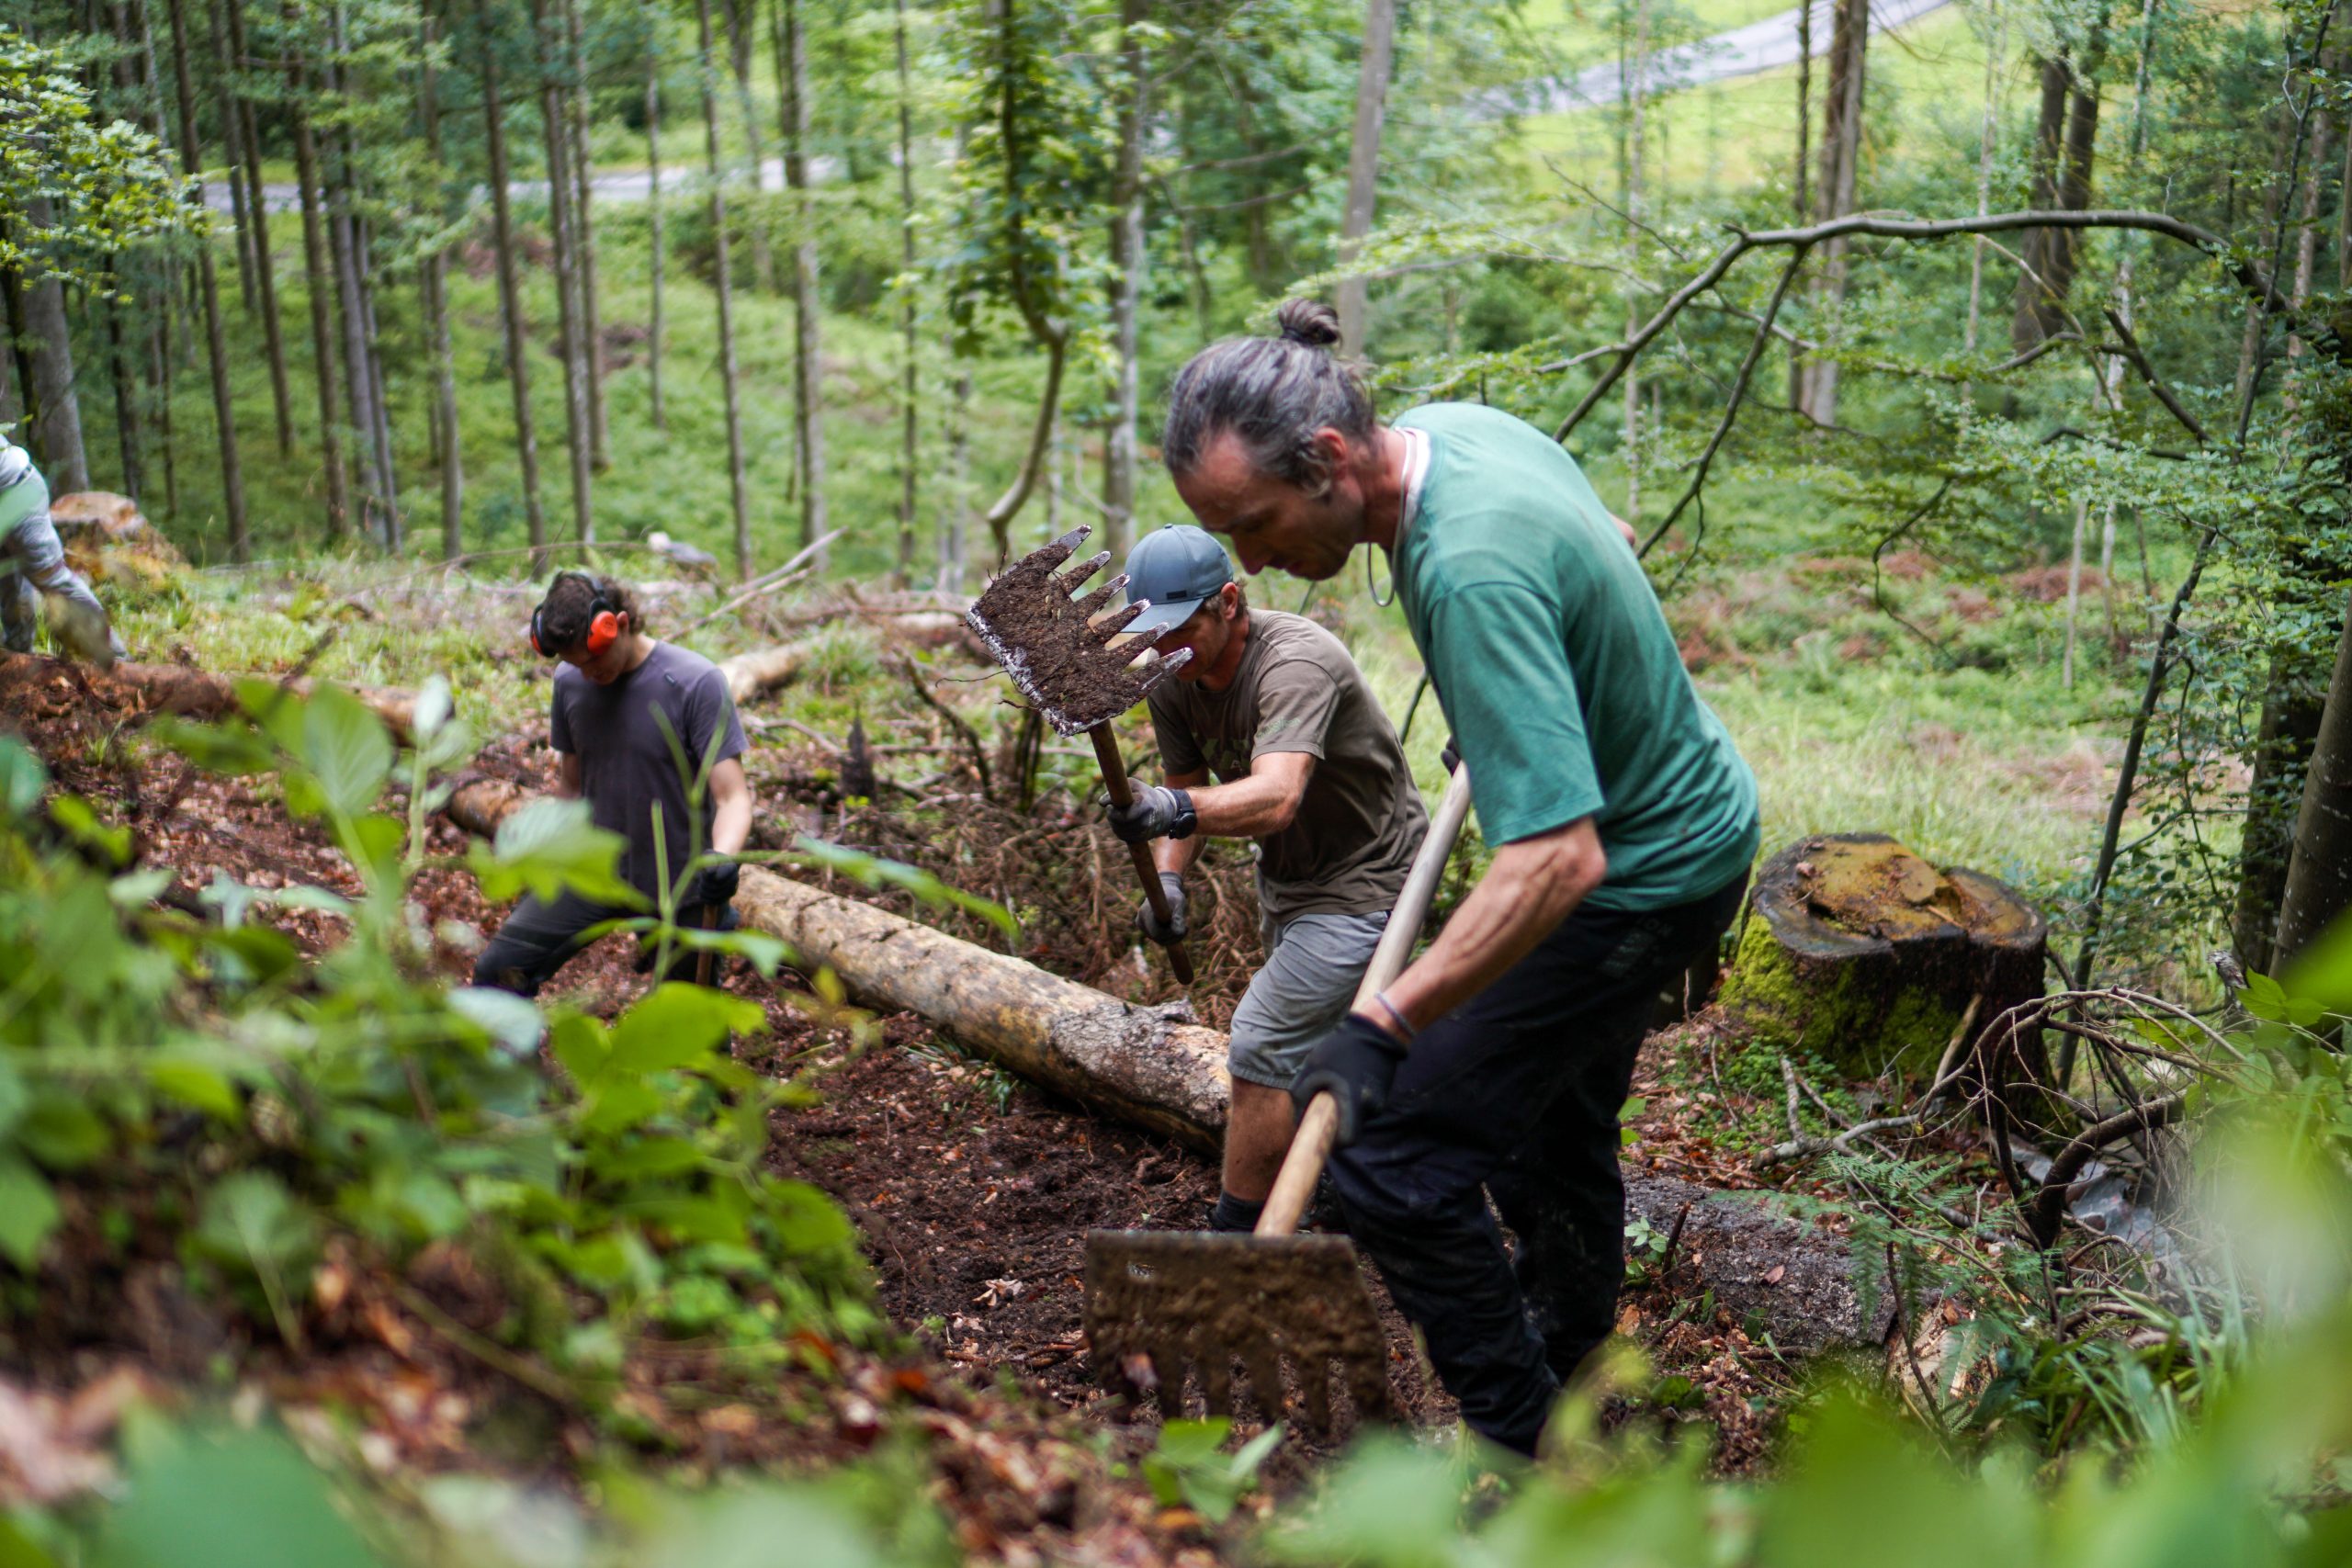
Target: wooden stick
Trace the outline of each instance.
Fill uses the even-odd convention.
[[[1366,1007],[1404,968],[1471,804],[1467,768],[1458,764],[1437,809],[1354,998],[1354,1009]],[[1288,1236],[1295,1232],[1336,1139],[1339,1107],[1329,1092],[1317,1095],[1304,1114],[1254,1234],[1261,1236]]]
[[[1123,809],[1132,803],[1132,794],[1115,738],[1107,723],[1089,730],[1112,805]],[[1172,915],[1148,847],[1141,842],[1127,846],[1148,903],[1163,929],[1172,925]],[[1193,968],[1181,939],[1165,946],[1170,966],[1180,982],[1189,987],[1194,979]]]

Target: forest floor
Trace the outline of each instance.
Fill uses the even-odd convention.
[[[845,1030],[788,970],[773,985],[740,969],[722,984],[762,1003],[768,1030],[737,1043],[744,1063],[815,1088],[816,1102],[774,1112],[771,1168],[831,1193],[857,1224],[881,1308],[910,1338],[898,1357],[812,1346],[807,1379],[752,1392],[681,1364],[633,1366],[628,1390],[660,1461],[694,1475],[741,1461],[825,1467],[872,1450],[881,1432],[911,1425],[928,1438],[940,1496],[967,1550],[1012,1562],[1067,1553],[1155,1563],[1207,1554],[1316,1471],[1329,1447],[1293,1431],[1265,1466],[1261,1495],[1222,1531],[1153,1497],[1136,1473],[1158,1437],[1153,1412],[1123,1413],[1088,1368],[1080,1332],[1083,1237],[1091,1228],[1194,1228],[1216,1192],[1214,1164],[1172,1142],[1116,1124],[998,1070],[907,1014]],[[2093,693],[1992,753],[1968,741],[2009,683],[1996,660],[2049,635],[2036,621],[1984,622],[1970,588],[1926,569],[1899,585],[1915,616],[1983,645],[1988,666],[1927,685],[1858,608],[1841,577],[1799,566],[1769,578],[1718,583],[1676,606],[1686,655],[1764,774],[1772,809],[1885,824],[1938,859],[1965,859],[2045,886],[2105,768],[2063,749]],[[1029,805],[1006,786],[1014,725],[986,688],[971,689],[855,617],[806,632],[813,610],[737,634],[815,637],[796,684],[745,709],[761,850],[786,850],[799,832],[911,863],[1015,912],[1023,957],[1135,1001],[1176,994],[1131,940],[1118,859],[1091,807],[1091,756],[1046,745]],[[61,677],[8,685],[35,666],[0,660],[0,708],[42,754],[60,784],[139,828],[142,852],[192,895],[220,877],[262,891],[305,884],[355,892],[356,877],[314,825],[288,818],[272,777],[222,778],[191,770]],[[1704,1291],[1649,1234],[1637,1236],[1618,1325],[1645,1368],[1612,1390],[1603,1418],[1701,1438],[1720,1474],[1770,1467],[1787,1416],[1808,1398],[1808,1369]],[[350,1409],[382,1462],[432,1469],[513,1466],[514,1388],[380,1299],[336,1337],[314,1339],[312,1366],[270,1366],[264,1381],[281,1408],[323,1400]],[[1652,1037],[1640,1061],[1623,1160],[1631,1177],[1838,1199],[1813,1172],[1753,1169],[1750,1156],[1787,1134],[1778,1066],[1707,1015]],[[465,710],[493,732],[469,769],[537,788],[550,771],[539,719],[546,671],[491,637],[431,582],[412,582],[354,616],[319,671],[404,684],[436,666],[454,674]],[[155,650],[220,670],[281,668],[313,640],[329,592],[298,584],[144,612],[130,628]],[[1222,1025],[1259,957],[1248,860],[1215,848],[1195,895],[1200,1021]],[[447,863],[424,871],[415,893],[443,942],[435,959],[455,980],[501,917],[466,871]],[[1389,1333],[1391,1374],[1408,1422],[1429,1441],[1449,1440],[1453,1415],[1413,1338],[1366,1270]],[[567,967],[548,999],[614,1017],[649,987],[617,937]],[[805,872],[840,891],[1002,946],[978,919]],[[1403,712],[1412,677],[1377,631],[1363,655],[1385,702]],[[314,953],[338,938],[336,916],[287,908],[266,917]],[[872,798],[843,798],[852,724],[871,739]],[[563,1438],[541,1449],[583,1464],[599,1438],[567,1415],[541,1413]],[[55,1382],[78,1387],[96,1373],[87,1334]],[[96,1344],[138,1347],[153,1339],[134,1324],[94,1330]],[[2042,840],[2017,835],[2028,802],[2060,817]],[[1875,1091],[1814,1077],[1829,1100],[1851,1111]],[[455,860],[465,836],[436,820],[428,850]],[[409,1286],[461,1300],[424,1258]],[[1425,724],[1408,750],[1427,763],[1442,732]],[[1771,786],[1783,765],[1815,781],[1806,794]],[[1466,851],[1440,900],[1457,896],[1476,866]],[[1844,638],[1836,664],[1807,658],[1823,637]],[[1148,765],[1148,730],[1124,737],[1138,768]],[[421,1392],[459,1392],[439,1419]],[[1831,784],[1816,765],[1825,746],[1841,759]]]

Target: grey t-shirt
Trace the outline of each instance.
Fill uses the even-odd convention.
[[[706,765],[741,755],[746,740],[724,676],[711,661],[691,651],[658,641],[642,663],[609,685],[598,685],[568,663],[557,669],[551,705],[550,740],[555,750],[580,758],[582,791],[596,824],[628,840],[618,874],[650,899],[658,898],[659,874],[652,807],[661,807],[670,878],[676,886],[697,842],[707,851],[714,807],[706,792],[698,834],[689,831],[688,780]],[[688,772],[683,776],[659,715],[684,751]]]
[[[1148,701],[1165,766],[1170,775],[1209,770],[1224,783],[1247,775],[1257,756],[1300,751],[1318,759],[1291,826],[1260,840],[1259,891],[1263,913],[1278,922],[1306,912],[1369,914],[1392,908],[1427,827],[1427,816],[1392,725],[1343,644],[1314,621],[1286,612],[1251,610],[1245,654],[1231,685],[1218,694],[1177,679],[1160,682]]]

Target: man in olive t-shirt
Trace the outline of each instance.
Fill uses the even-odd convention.
[[[1326,629],[1299,615],[1250,609],[1221,547],[1202,530],[1187,525],[1163,529],[1141,541],[1127,560],[1128,598],[1152,605],[1128,627],[1167,656],[1189,648],[1193,658],[1148,698],[1167,784],[1138,788],[1131,807],[1112,812],[1113,831],[1129,843],[1153,840],[1173,927],[1161,929],[1147,903],[1137,908],[1138,926],[1158,942],[1184,935],[1183,873],[1197,856],[1203,834],[1255,840],[1261,927],[1267,956],[1232,1018],[1228,1064],[1233,1086],[1221,1191],[1211,1229],[1253,1228],[1289,1145],[1294,1121],[1288,1089],[1308,1046],[1342,1018],[1373,953],[1428,823],[1393,727],[1344,646]]]
[[[1352,1235],[1371,1254],[1469,1427],[1497,1443],[1532,1454],[1561,1384],[1611,1332],[1623,1263],[1619,1117],[1649,1014],[1662,986],[1714,947],[1737,908],[1758,837],[1755,782],[1727,733],[1693,690],[1646,576],[1572,457],[1544,433],[1498,410],[1467,404],[1426,404],[1383,426],[1359,370],[1336,355],[1337,320],[1329,308],[1295,299],[1282,306],[1280,337],[1230,339],[1198,354],[1172,382],[1161,449],[1180,493],[1203,525],[1228,537],[1244,568],[1328,580],[1361,544],[1390,551],[1398,595],[1467,767],[1490,864],[1424,955],[1311,1048],[1292,1092],[1300,1104],[1329,1092],[1340,1111],[1332,1177]]]

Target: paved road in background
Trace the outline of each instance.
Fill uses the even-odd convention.
[[[1798,26],[1801,7],[1793,7],[1763,20],[1648,56],[1645,76],[1651,93],[1738,78],[1793,64],[1800,54]],[[1566,77],[1533,84],[1515,96],[1520,112],[1565,113],[1621,101],[1623,85],[1618,64],[1612,61]],[[1871,0],[1871,29],[1873,35],[1909,24],[1951,4],[1952,0]],[[1832,0],[1813,0],[1810,43],[1815,58],[1827,53],[1833,32]]]
[[[1733,79],[1794,64],[1799,56],[1798,6],[1765,19],[1648,56],[1645,77],[1651,94]],[[1619,102],[1623,85],[1618,64],[1612,62],[1587,68],[1573,76],[1534,82],[1508,96],[1487,99],[1480,107],[1485,113],[1564,113]],[[1953,0],[1871,0],[1871,25],[1873,35],[1905,26],[1951,5]],[[648,169],[606,172],[593,177],[594,197],[605,201],[642,202],[652,189]],[[1812,0],[1811,42],[1815,58],[1826,53],[1831,40],[1833,0]],[[272,214],[298,209],[300,193],[292,184],[271,183],[264,186],[266,206]],[[701,177],[700,164],[664,165],[664,189],[684,192]],[[233,210],[227,185],[213,170],[205,190],[210,208],[224,214]],[[762,188],[784,189],[784,160],[766,159],[762,171]],[[516,181],[509,188],[519,200],[544,199],[548,186],[545,181]],[[821,179],[828,171],[820,166],[814,171]]]

